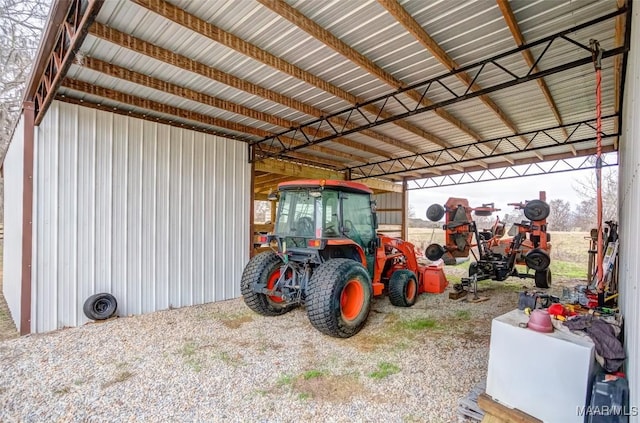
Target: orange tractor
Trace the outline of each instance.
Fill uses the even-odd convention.
[[[299,180],[278,184],[279,204],[273,235],[264,235],[261,242],[272,245],[272,250],[255,255],[245,267],[241,280],[241,290],[245,302],[254,312],[269,316],[281,315],[301,305],[306,307],[308,318],[313,326],[327,335],[343,338],[352,336],[359,332],[367,320],[373,297],[387,293],[393,305],[403,307],[413,306],[419,294],[425,292],[443,291],[447,281],[440,267],[418,265],[414,245],[399,239],[377,234],[377,217],[372,192],[367,186],[354,182],[331,180]]]
[[[491,229],[479,230],[471,215],[473,213],[477,216],[489,216],[494,212],[500,210],[494,208],[493,204],[484,204],[480,207],[470,207],[466,199],[456,198],[449,198],[445,205],[433,204],[427,210],[427,218],[436,222],[445,217],[445,245],[432,244],[427,247],[425,254],[428,259],[435,260],[442,258],[447,264],[455,264],[455,258],[467,258],[471,252],[477,260],[469,265],[469,278],[474,282],[487,279],[502,281],[511,276],[534,279],[535,285],[539,288],[548,288],[551,282],[551,273],[549,269],[551,244],[546,219],[551,212],[547,203],[541,199],[532,200],[524,203],[512,203],[508,204],[522,210],[527,219],[515,224],[509,232],[509,236],[505,237],[505,224],[497,218]],[[515,265],[523,265],[535,271],[533,275],[519,272]],[[462,278],[463,285],[471,281],[467,278]],[[477,247],[478,257],[472,248]]]

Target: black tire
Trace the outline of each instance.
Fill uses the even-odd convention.
[[[541,288],[545,289],[550,287],[552,279],[551,272],[549,269],[547,269],[543,271],[536,271],[534,277],[535,284],[537,288]]]
[[[478,272],[478,263],[476,262],[471,262],[468,269],[468,276],[471,277],[474,275],[476,275]]]
[[[547,252],[539,248],[534,248],[524,257],[527,267],[536,271],[542,271],[547,270],[549,266],[551,261],[550,257]]]
[[[439,260],[446,252],[445,248],[440,245],[440,244],[435,243],[428,245],[425,251],[425,255],[429,260],[434,261]]]
[[[339,338],[348,338],[359,332],[365,324],[371,307],[372,287],[369,274],[362,264],[353,260],[341,258],[335,258],[327,261],[319,266],[314,272],[309,282],[307,300],[307,309],[308,317],[312,325],[321,332],[327,335]]]
[[[244,269],[241,280],[241,293],[246,304],[250,309],[259,314],[266,316],[274,316],[281,315],[290,311],[295,308],[295,304],[288,304],[277,297],[270,297],[261,293],[256,293],[253,289],[254,282],[264,284],[269,288],[269,283],[273,283],[278,278],[279,270],[283,263],[274,251],[266,251],[253,257]]]
[[[108,293],[100,293],[91,296],[84,302],[83,311],[87,318],[94,320],[105,320],[114,316],[117,310],[117,301],[114,296]]]
[[[410,307],[415,304],[418,296],[418,284],[416,276],[412,271],[405,269],[394,271],[390,279],[388,287],[389,293],[389,298],[392,305],[400,307]]]
[[[537,221],[546,219],[550,213],[550,209],[549,205],[545,202],[541,200],[533,200],[528,202],[527,202],[524,208],[524,214],[527,218],[532,221]]]
[[[427,218],[431,221],[436,222],[440,221],[445,214],[445,210],[443,206],[439,204],[433,204],[428,207],[426,214]]]

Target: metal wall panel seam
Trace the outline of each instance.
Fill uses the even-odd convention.
[[[80,129],[79,108],[74,107],[75,115],[74,125],[75,133],[72,139],[72,146],[73,162],[72,166],[75,170],[74,175],[75,181],[74,190],[75,198],[73,198],[74,209],[73,220],[74,225],[73,227],[74,235],[70,240],[72,245],[74,261],[74,271],[75,269],[73,280],[74,291],[69,293],[72,299],[70,304],[68,305],[73,317],[69,321],[77,321],[77,317],[75,311],[75,307],[71,307],[75,301],[75,296],[78,291],[78,277],[79,273],[78,258],[79,251],[78,246],[78,241],[79,213],[78,209],[79,185],[79,174],[80,168],[78,147],[80,134]]]
[[[194,193],[195,160],[195,156],[196,134],[191,134],[192,136],[191,140],[190,169],[190,176],[189,181],[190,191],[189,195],[190,199],[189,203],[190,207],[189,235],[191,234],[190,244],[189,267],[189,298],[188,305],[193,305],[194,298],[193,294],[194,282],[194,258],[193,237],[194,232],[195,210],[194,204],[195,200]]]
[[[45,180],[47,172],[50,172],[51,166],[46,166],[48,162],[45,158],[51,160],[52,155],[47,153],[47,148],[43,145],[43,137],[39,127],[36,126],[34,136],[34,157],[36,158],[34,164],[34,183],[33,190],[35,195],[34,199],[33,234],[33,242],[35,246],[35,250],[32,257],[32,281],[31,304],[31,322],[30,327],[31,333],[36,333],[38,328],[38,323],[40,318],[39,307],[39,299],[41,288],[43,271],[48,261],[46,255],[49,251],[44,249],[47,244],[47,234],[51,240],[51,237],[46,228],[47,203],[39,200],[46,197],[45,190]],[[48,115],[53,113],[52,108],[49,108]],[[45,120],[50,118],[45,115]]]
[[[40,144],[39,130],[37,126],[34,130],[34,159],[33,182],[33,198],[32,221],[32,260],[31,275],[32,287],[31,292],[30,329],[30,333],[35,333],[37,328],[37,306],[41,272],[44,261],[43,246],[45,245],[44,226],[42,219],[44,214],[42,208],[45,204],[38,201],[42,195],[43,183],[42,179],[47,169],[42,168],[44,162],[43,157],[45,157],[44,150]],[[22,124],[19,121],[18,125]]]
[[[140,202],[137,215],[137,229],[138,233],[137,258],[138,263],[137,270],[136,292],[137,298],[137,313],[142,313],[144,308],[143,301],[143,288],[144,284],[143,275],[143,246],[144,240],[143,236],[144,210],[143,194],[144,188],[144,140],[146,136],[146,127],[144,121],[140,121],[140,138],[136,141],[138,142],[139,156],[137,164],[138,181],[139,183],[138,198]]]
[[[91,168],[92,175],[91,179],[93,187],[89,187],[89,192],[91,193],[93,206],[92,217],[89,221],[90,225],[92,225],[91,232],[93,235],[92,245],[88,245],[87,252],[89,252],[90,258],[90,273],[92,277],[91,289],[88,294],[91,295],[96,292],[96,269],[97,249],[95,248],[99,241],[96,235],[96,230],[97,228],[96,221],[98,217],[98,211],[96,207],[97,195],[97,190],[105,190],[104,186],[98,186],[96,176],[97,172],[98,128],[98,110],[93,109],[91,113],[93,119],[92,126],[93,132],[92,136],[93,144],[93,153],[91,158],[92,164]],[[77,305],[78,310],[82,310],[84,299],[80,298]]]
[[[105,214],[105,221],[108,221],[109,225],[107,229],[104,233],[108,244],[105,249],[108,254],[108,259],[105,264],[104,268],[108,273],[107,282],[108,280],[108,292],[113,294],[114,290],[112,266],[111,265],[113,258],[113,235],[112,237],[114,223],[111,211],[114,199],[113,176],[114,139],[115,114],[108,114],[109,122],[108,120],[109,159],[105,166],[107,170],[106,173],[106,179],[108,182],[108,203],[104,205],[106,211],[108,207],[109,212]]]
[[[157,161],[158,147],[159,125],[157,122],[155,125],[155,133],[153,141],[153,164],[152,171],[153,189],[150,190],[153,197],[152,208],[153,206],[153,225],[149,229],[151,230],[152,238],[150,249],[151,247],[153,249],[151,269],[151,279],[152,291],[149,296],[151,300],[151,310],[157,310],[156,298],[157,284],[157,270],[156,272],[158,250],[156,242],[157,234],[155,228],[157,224],[158,216],[158,207],[157,187],[158,183],[157,174],[158,159]]]
[[[182,306],[183,304],[181,284],[182,286],[182,276],[183,260],[182,249],[180,246],[182,227],[182,207],[178,204],[177,209],[178,216],[177,223],[178,231],[175,248],[178,250],[177,261],[177,268],[178,268],[176,284],[177,290],[177,306]],[[184,147],[184,135],[183,131],[180,131],[180,153],[178,156],[178,162],[179,176],[177,188],[178,190],[178,194],[177,198],[181,203],[182,197],[183,162],[182,158]]]
[[[59,240],[60,228],[60,211],[58,206],[60,197],[64,198],[64,192],[61,192],[61,180],[60,173],[63,166],[59,166],[61,160],[60,141],[60,124],[62,117],[61,108],[61,104],[56,102],[55,108],[50,108],[46,115],[51,114],[46,131],[47,136],[43,138],[42,142],[47,144],[47,152],[50,154],[54,153],[56,158],[56,163],[46,162],[49,166],[48,171],[50,178],[46,185],[45,189],[49,188],[55,190],[56,194],[55,199],[49,196],[49,201],[47,215],[50,219],[50,225],[53,226],[53,231],[49,228],[48,255],[51,267],[55,267],[55,272],[46,273],[41,276],[41,290],[44,294],[43,284],[48,285],[54,292],[52,297],[57,299],[59,294],[60,262],[60,257],[61,245]],[[44,313],[44,305],[42,309],[43,313],[41,317],[42,321],[40,325],[44,325],[47,317]],[[54,309],[53,316],[57,315],[57,311],[58,303],[52,305]],[[45,304],[48,299],[45,297],[40,299]],[[49,282],[46,278],[50,278]]]
[[[206,134],[196,134],[197,140],[195,152],[197,163],[194,174],[195,194],[196,203],[194,205],[194,209],[197,215],[197,220],[196,224],[197,228],[196,235],[194,239],[194,257],[197,264],[195,268],[195,279],[197,283],[196,289],[194,292],[194,301],[198,304],[203,304],[204,279],[203,275],[204,265],[204,257],[203,250],[205,234],[204,229],[204,221],[205,217],[204,212],[204,187],[205,183],[204,178],[204,146],[207,140]]]
[[[167,150],[166,159],[166,190],[165,194],[166,198],[166,252],[167,256],[164,265],[165,265],[166,279],[166,302],[167,308],[170,304],[170,293],[171,275],[170,271],[171,249],[170,239],[171,235],[170,221],[170,209],[171,199],[170,195],[171,191],[171,156],[172,152],[171,133],[171,128],[168,128],[167,133],[167,139],[166,146]]]

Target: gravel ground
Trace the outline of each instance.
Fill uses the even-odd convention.
[[[407,309],[392,307],[386,297],[375,299],[367,325],[357,336],[343,340],[323,336],[311,326],[303,308],[279,317],[262,317],[250,311],[240,299],[111,320],[41,335],[34,335],[0,342],[0,421],[256,421],[263,422],[324,421],[455,422],[457,402],[486,374],[491,319],[516,307],[520,280],[511,283],[489,282],[482,285],[488,301],[475,304],[449,300],[446,293],[439,295],[422,294],[414,307]]]

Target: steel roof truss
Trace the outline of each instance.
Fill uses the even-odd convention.
[[[509,179],[526,176],[531,176],[543,174],[558,173],[586,169],[592,169],[596,167],[594,154],[582,157],[581,161],[574,163],[575,157],[568,159],[564,158],[546,162],[550,167],[544,168],[544,163],[532,163],[525,165],[496,169],[492,169],[469,172],[453,175],[447,175],[431,177],[427,177],[421,180],[414,180],[408,181],[407,190],[411,190],[438,187],[442,187],[497,180]],[[602,167],[614,166],[618,166],[618,157],[616,153],[606,157],[602,162]]]
[[[399,164],[408,171],[413,171],[457,164],[478,160],[476,153],[482,158],[497,157],[502,157],[508,154],[536,151],[564,145],[573,145],[595,140],[597,129],[591,124],[595,119],[583,121],[531,131],[500,138],[482,141],[477,143],[472,143],[459,147],[462,151],[462,156],[458,158],[451,154],[448,148],[427,153],[435,156],[435,160],[429,162],[422,154],[418,155],[406,156],[374,163],[366,164],[349,168],[353,180],[371,177],[378,177],[390,174],[402,173],[402,170],[391,171],[384,165],[388,164],[391,166]],[[568,137],[561,139],[549,135],[549,131],[572,128]],[[530,140],[524,147],[519,146],[511,141],[510,137],[532,136]],[[413,160],[411,167],[406,167],[405,163],[407,159],[417,158],[419,156],[425,161],[426,165],[418,164]],[[618,113],[602,117],[603,121],[614,121],[611,126],[615,126],[615,120],[619,119]],[[586,129],[587,132],[576,139],[571,139],[578,129]],[[618,133],[610,134],[601,131],[602,138],[618,137]],[[495,143],[495,145],[487,150],[483,150],[483,146],[489,146]],[[503,153],[495,153],[498,148],[502,149]],[[538,140],[536,144],[532,144],[534,140]],[[546,135],[546,139],[539,139]],[[381,170],[376,173],[376,169]]]
[[[411,85],[396,91],[329,115],[311,121],[298,127],[252,143],[252,145],[259,145],[272,139],[291,134],[330,119],[338,117],[345,119],[344,128],[350,128],[338,132],[333,125],[327,125],[333,133],[322,138],[308,139],[306,143],[276,152],[269,153],[266,157],[277,157],[287,151],[299,149],[309,145],[316,144],[392,122],[472,98],[479,97],[486,94],[587,64],[591,62],[591,49],[567,36],[569,34],[615,17],[621,13],[625,13],[626,9],[619,10],[582,24],[481,61],[452,71],[434,78]],[[381,110],[371,121],[362,111],[373,105],[382,109],[389,104],[389,99],[393,98],[398,101],[397,96],[409,90],[420,90],[425,96],[432,87],[436,83],[450,93],[450,97],[427,106],[418,103],[406,112],[393,114],[388,111]],[[503,71],[512,78],[504,82],[500,82],[479,91],[470,92],[471,84],[467,84],[463,94],[458,94],[446,84],[445,80],[461,72],[467,72],[476,69],[476,78],[487,68],[486,64],[492,64]],[[537,65],[557,39],[561,39],[588,51],[589,55],[573,61],[544,70],[539,70]],[[532,65],[523,76],[519,76],[498,63],[499,60],[543,44],[547,44]],[[628,49],[628,45],[605,51],[603,57],[612,57],[625,53]],[[354,114],[364,117],[367,123],[359,125],[353,118]]]

